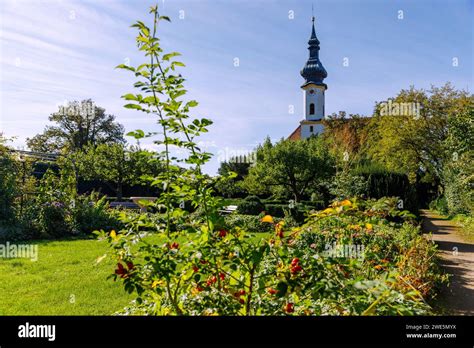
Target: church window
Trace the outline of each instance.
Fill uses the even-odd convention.
[[[310,104],[309,113],[310,115],[314,115],[315,111],[315,107],[314,103],[312,103]]]
[[[310,126],[310,133],[313,133],[313,126]]]

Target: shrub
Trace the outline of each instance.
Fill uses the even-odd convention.
[[[367,180],[364,176],[355,174],[347,171],[343,171],[337,173],[334,177],[332,182],[330,185],[329,192],[337,199],[341,200],[350,197],[359,196],[361,197],[367,194],[368,186]]]
[[[13,205],[14,205],[14,200],[17,193],[16,174],[16,169],[15,162],[2,146],[0,141],[0,220],[14,222],[15,213]]]
[[[122,226],[118,219],[115,216],[114,212],[108,210],[108,205],[105,195],[100,200],[97,193],[92,193],[89,195],[79,196],[75,204],[73,211],[74,226],[76,231],[81,234],[88,235],[92,233],[93,231],[102,229],[107,230],[118,229]]]
[[[238,227],[243,229],[249,232],[270,232],[273,230],[273,226],[270,224],[261,222],[262,216],[237,214],[230,214],[225,217],[226,228],[231,229]],[[283,219],[275,219],[276,223]]]
[[[59,238],[74,234],[71,224],[71,216],[68,208],[61,201],[44,202],[39,208],[39,212],[37,222],[37,226],[42,237],[51,238]]]
[[[325,204],[324,201],[320,200],[316,201],[307,201],[303,200],[299,202],[303,205],[303,206],[309,210],[321,210],[325,208]]]
[[[448,203],[445,196],[443,195],[430,202],[429,207],[429,208],[438,212],[442,214],[449,214]]]
[[[238,211],[240,214],[253,215],[257,215],[261,213],[264,209],[265,207],[257,196],[248,196],[240,203],[238,207]]]
[[[265,205],[270,204],[284,205],[288,205],[289,204],[289,200],[279,200],[271,199],[267,199],[262,201]]]
[[[284,217],[284,216],[289,214],[290,209],[288,205],[289,204],[266,204],[265,207],[265,212],[270,215],[272,216],[279,217]]]

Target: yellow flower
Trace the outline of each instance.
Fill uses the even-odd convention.
[[[348,200],[342,200],[344,201],[340,202],[340,205],[343,206],[349,206],[353,204]]]
[[[372,230],[373,229],[373,225],[369,223],[365,223],[367,224],[365,225],[368,230]]]
[[[335,210],[331,208],[328,208],[324,210],[321,212],[327,214],[332,212]]]
[[[157,287],[160,283],[160,281],[156,280],[152,283],[152,287],[153,289]]]
[[[274,223],[273,217],[270,215],[265,215],[261,220],[261,222]]]

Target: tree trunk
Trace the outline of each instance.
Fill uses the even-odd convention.
[[[123,186],[121,181],[119,181],[117,185],[117,201],[121,202],[123,197],[122,190],[122,186]]]

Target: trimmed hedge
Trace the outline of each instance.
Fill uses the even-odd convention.
[[[265,207],[264,205],[257,196],[247,196],[238,206],[238,207],[237,211],[241,214],[253,215],[257,215],[264,211]]]
[[[224,217],[226,226],[229,229],[237,227],[241,228],[248,232],[257,232],[263,233],[274,232],[274,226],[273,224],[261,222],[262,215],[257,216],[255,215],[248,215],[238,214],[233,213]],[[284,221],[286,229],[298,226],[297,222],[293,218],[289,217],[285,218],[274,217],[274,222],[277,223],[281,221]]]
[[[390,171],[377,165],[367,165],[355,168],[350,174],[362,176],[367,182],[367,190],[365,194],[367,198],[372,198],[379,199],[383,197],[398,197],[403,200],[404,207],[402,208],[415,212],[418,210],[418,202],[416,190],[416,187],[410,183],[407,175],[406,174],[394,171]]]

